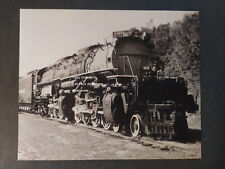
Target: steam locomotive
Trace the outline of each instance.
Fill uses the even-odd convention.
[[[25,76],[19,79],[19,110],[44,115],[48,115],[54,118],[64,118],[67,120],[73,120],[77,123],[82,123],[96,127],[102,126],[106,130],[113,129],[114,132],[119,132],[122,128],[129,132],[132,136],[145,135],[167,139],[171,139],[185,134],[188,128],[185,112],[189,112],[193,113],[198,109],[192,95],[188,95],[187,85],[183,77],[166,77],[163,72],[164,65],[160,60],[152,44],[149,44],[149,34],[137,30],[133,31],[123,31],[113,32],[113,41],[102,44],[96,44],[80,50],[75,54],[63,58],[59,60],[54,64],[42,69],[31,71]]]

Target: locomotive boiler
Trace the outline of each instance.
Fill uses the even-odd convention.
[[[165,77],[163,73],[163,64],[160,60],[153,46],[148,43],[148,34],[138,31],[121,31],[113,33],[113,41],[94,45],[79,50],[77,54],[60,59],[54,64],[39,70],[34,70],[19,80],[19,96],[20,110],[44,115],[48,115],[54,118],[63,118],[87,125],[91,125],[98,127],[102,126],[106,130],[113,129],[114,132],[119,132],[122,128],[131,133],[132,137],[140,134],[169,139],[179,136],[184,135],[188,128],[185,112],[195,112],[197,108],[192,95],[188,95],[186,83],[184,79],[179,77]]]

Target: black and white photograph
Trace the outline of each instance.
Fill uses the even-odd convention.
[[[93,10],[59,9],[20,9],[19,42],[19,57],[18,126],[18,160],[104,160],[167,159],[201,159],[201,99],[200,76],[200,28],[199,11],[129,10]]]

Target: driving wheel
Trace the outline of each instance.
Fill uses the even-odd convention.
[[[86,125],[90,124],[91,119],[89,114],[86,114],[82,113],[82,122]]]
[[[136,114],[132,116],[130,122],[130,129],[132,136],[136,136],[135,137],[139,135],[141,131],[141,120],[140,122],[141,117],[137,114]]]
[[[94,128],[95,126],[95,128],[100,126],[101,122],[101,120],[99,116],[100,115],[93,114],[91,117],[91,122],[93,126]]]
[[[76,123],[80,123],[82,120],[81,113],[75,113],[74,118],[76,122]]]
[[[109,130],[111,127],[111,123],[110,122],[105,120],[104,116],[102,116],[102,125],[105,130]]]
[[[114,132],[116,133],[120,131],[121,127],[121,125],[119,124],[114,124],[113,127],[112,127]]]

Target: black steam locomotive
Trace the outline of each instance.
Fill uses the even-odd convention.
[[[163,64],[160,60],[153,46],[148,43],[149,34],[138,31],[120,31],[113,33],[114,41],[102,44],[98,44],[79,50],[77,54],[63,58],[52,65],[39,70],[30,71],[26,76],[19,79],[19,110],[51,116],[53,118],[63,118],[88,125],[92,124],[95,127],[103,126],[108,131],[111,127],[114,132],[118,132],[123,128],[130,131],[132,136],[137,136],[140,134],[169,139],[185,134],[188,128],[185,112],[195,112],[197,108],[192,95],[188,95],[185,80],[179,77],[165,77],[163,73]]]

